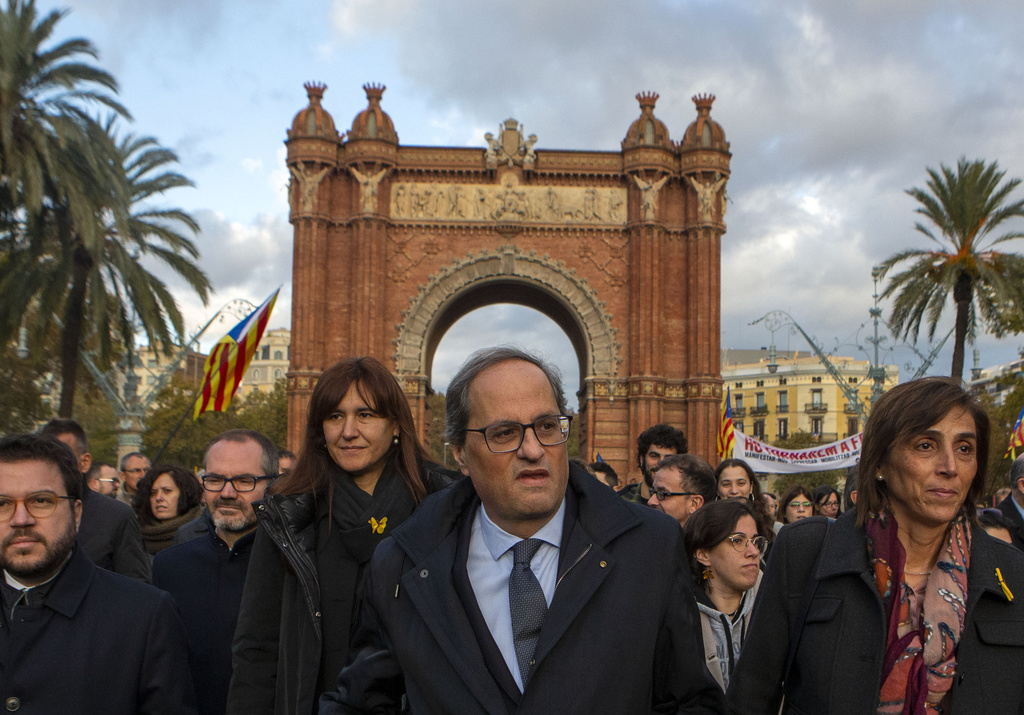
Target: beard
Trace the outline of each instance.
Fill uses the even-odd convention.
[[[211,520],[216,529],[231,533],[245,532],[254,528],[257,522],[257,518],[250,504],[234,500],[228,500],[217,498],[210,507]],[[219,506],[234,507],[240,511],[237,515],[228,516],[220,514],[216,511]]]
[[[60,534],[52,544],[32,529],[16,528],[0,543],[0,566],[17,580],[22,581],[54,576],[67,559],[74,547],[78,528],[72,519],[63,533]],[[7,556],[10,546],[14,539],[28,536],[35,538],[44,548],[43,554],[36,556],[17,555]]]

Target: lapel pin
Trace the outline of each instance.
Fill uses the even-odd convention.
[[[1001,573],[1000,569],[997,567],[995,570],[995,574],[1004,594],[1008,601],[1012,602],[1014,597],[1012,593],[1005,582]]]

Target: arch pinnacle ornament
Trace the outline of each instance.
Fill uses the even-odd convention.
[[[427,376],[432,350],[451,321],[444,319],[459,298],[494,283],[514,283],[525,289],[533,289],[559,304],[575,325],[569,326],[568,333],[576,332],[582,343],[581,377],[585,380],[591,378],[612,379],[616,377],[621,358],[611,317],[593,289],[563,262],[509,245],[495,251],[485,250],[476,254],[470,253],[438,272],[413,296],[398,328],[394,358],[399,376]]]

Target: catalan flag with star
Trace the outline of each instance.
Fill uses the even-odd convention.
[[[1024,451],[1024,424],[1021,423],[1024,418],[1024,406],[1021,411],[1018,417],[1011,433],[1008,446],[1004,458],[1008,456],[1012,459],[1016,459],[1017,455],[1016,453],[1018,449]]]
[[[222,411],[227,408],[244,375],[265,330],[280,290],[278,287],[263,303],[237,325],[214,346],[205,363],[203,387],[194,407],[194,421],[205,411]]]
[[[727,388],[727,393],[720,419],[718,438],[718,454],[720,459],[724,459],[732,457],[735,446],[735,430],[731,416],[730,393],[729,388]]]

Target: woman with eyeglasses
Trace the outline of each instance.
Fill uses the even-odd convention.
[[[814,501],[814,514],[831,518],[837,518],[840,514],[840,496],[836,489],[828,485],[821,485],[815,488],[813,497]]]
[[[744,644],[749,621],[761,577],[760,562],[768,543],[766,530],[759,523],[758,516],[748,498],[731,498],[708,503],[693,513],[683,526],[686,549],[691,561],[691,571],[698,587],[695,592],[700,613],[706,665],[724,691]]]
[[[978,526],[975,503],[983,492],[990,441],[989,417],[975,395],[958,379],[932,376],[893,387],[874,404],[863,435],[856,508],[834,521],[817,516],[783,528],[774,544],[745,647],[729,684],[730,713],[800,713],[1024,713],[1024,695],[1019,674],[1024,672],[1024,553],[988,535]]]
[[[778,509],[779,520],[783,525],[790,524],[813,515],[813,498],[811,492],[805,487],[801,485],[792,485],[783,495],[779,502]]]
[[[163,464],[151,467],[138,485],[133,500],[133,505],[138,521],[141,534],[147,551],[151,556],[172,545],[176,531],[182,526],[197,518],[201,512],[202,490],[196,477],[180,466]]]
[[[376,546],[396,529],[428,494],[449,485],[451,472],[429,462],[417,438],[410,408],[399,383],[381,363],[370,357],[346,358],[321,374],[310,398],[302,449],[294,468],[275,482],[256,512],[259,520],[233,644],[233,674],[228,697],[227,713],[312,713],[323,690],[333,687],[348,654],[350,640],[359,625],[365,572]]]

